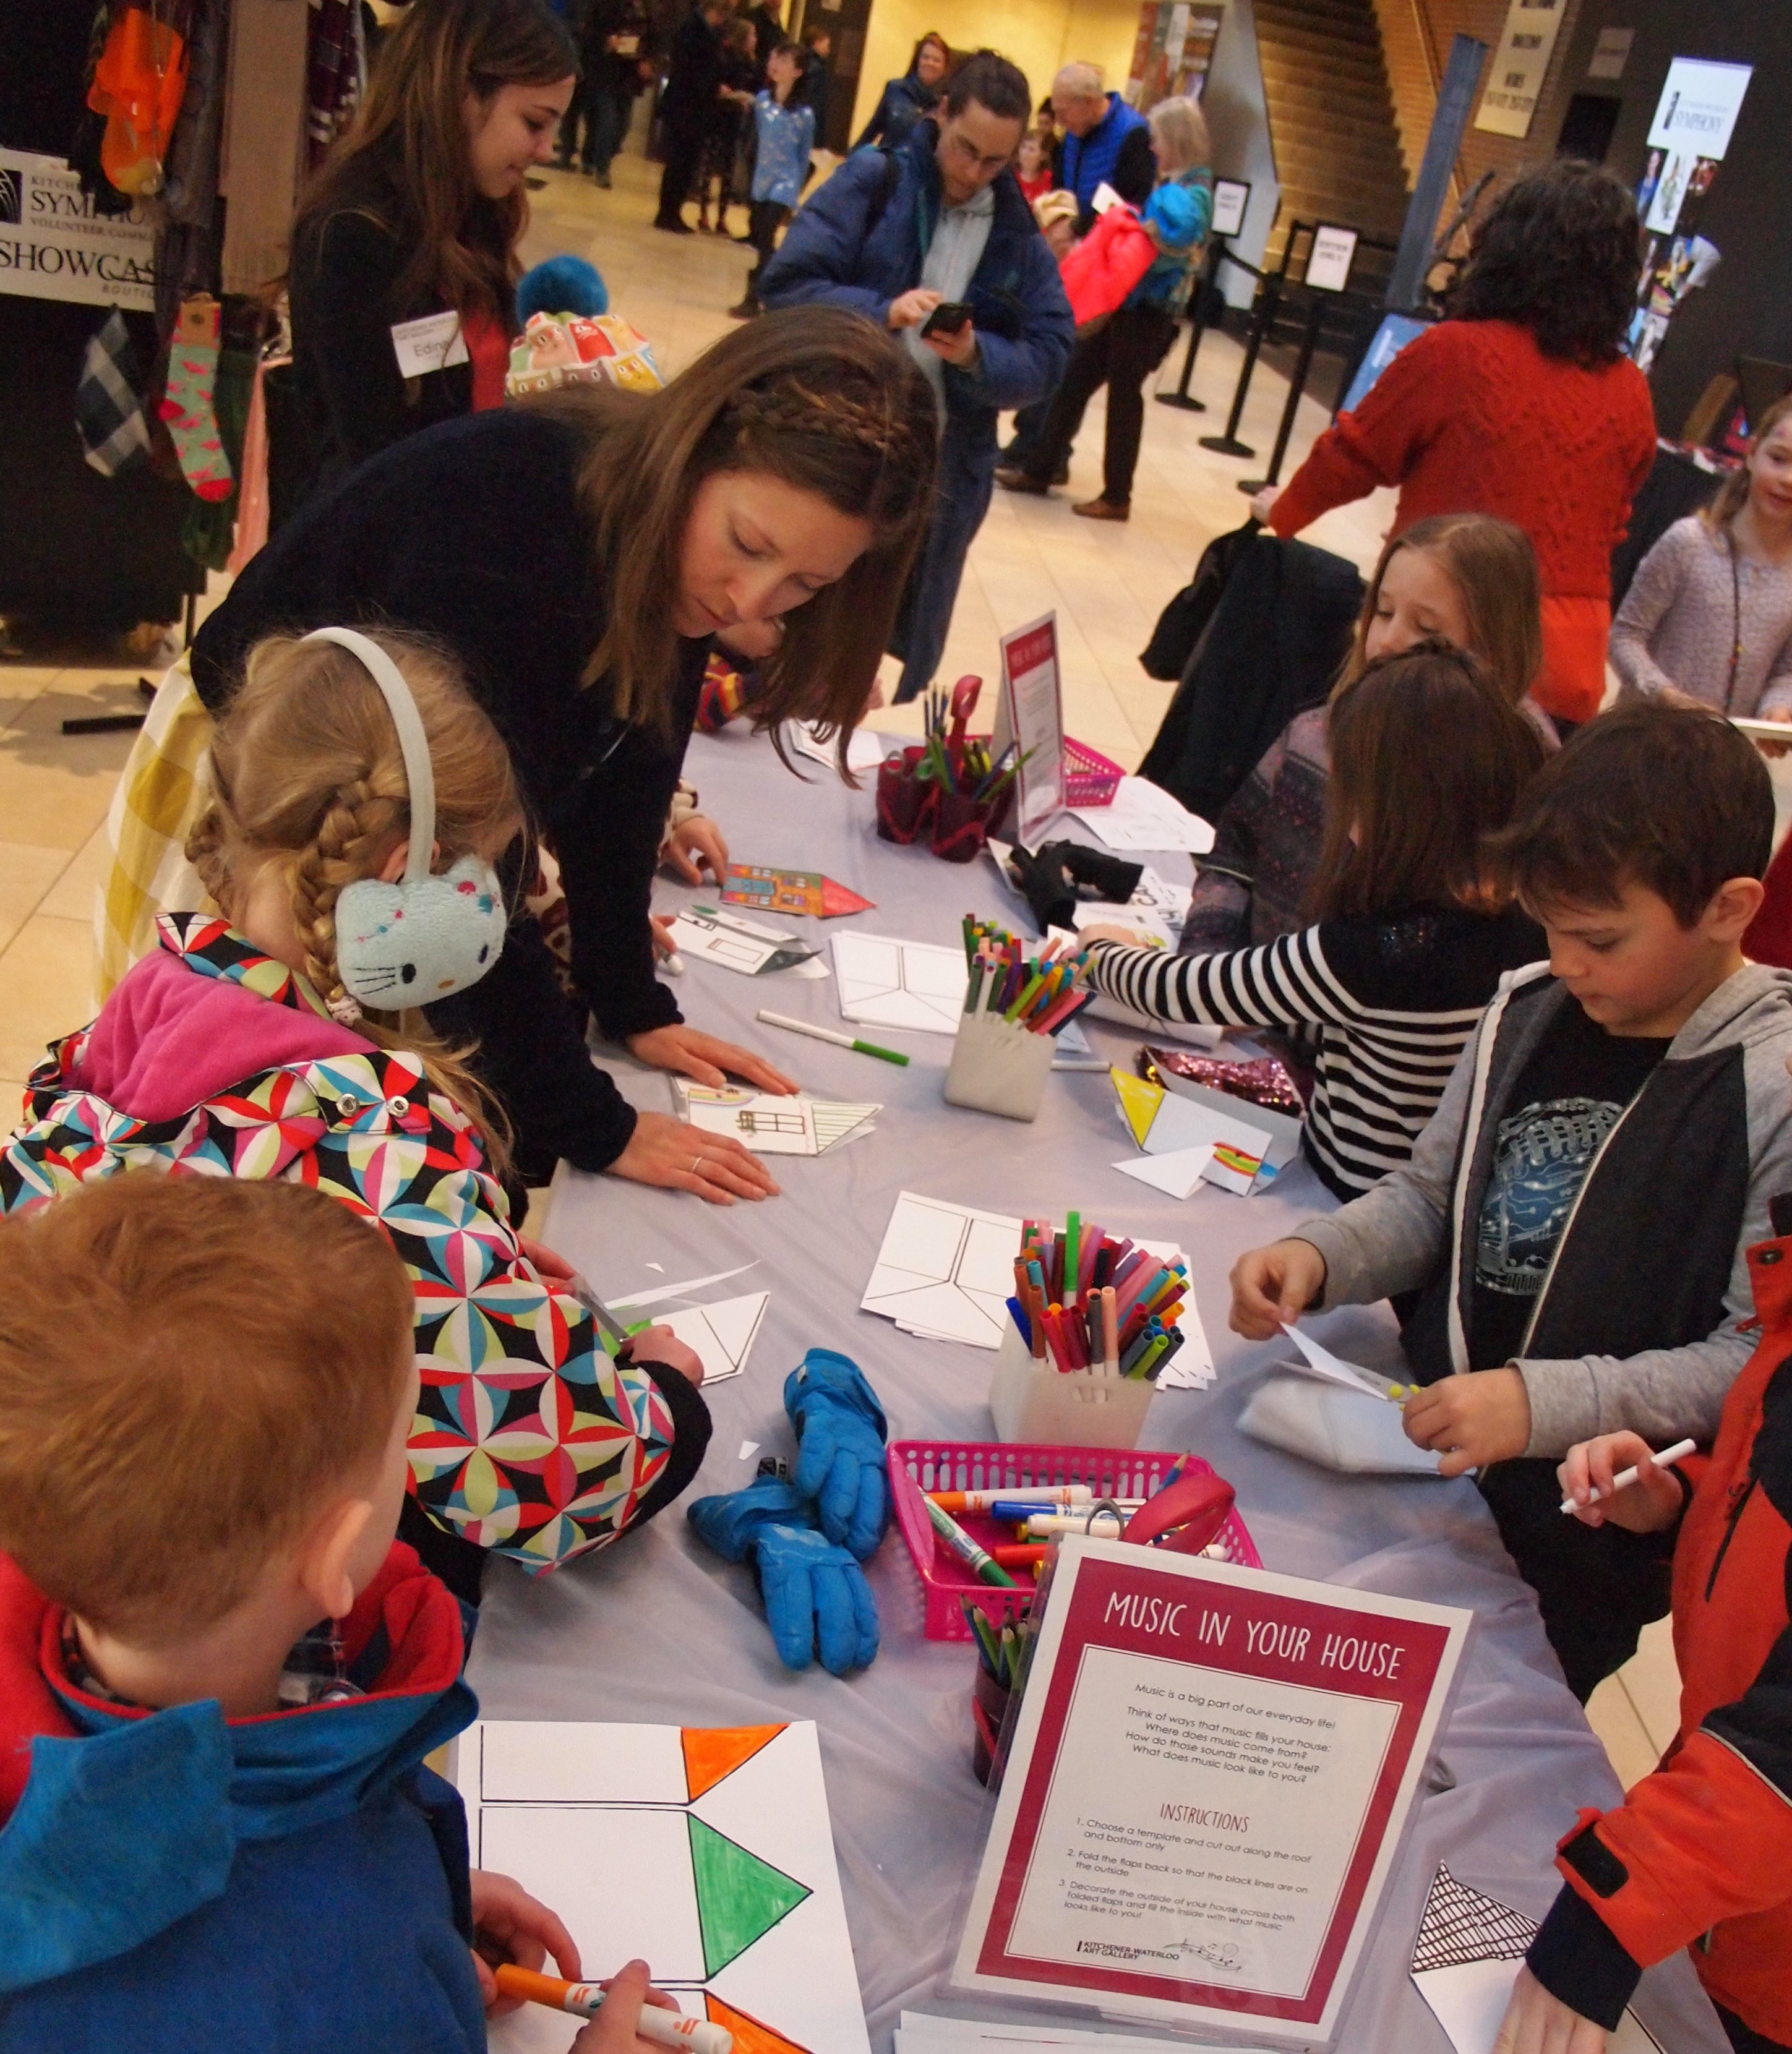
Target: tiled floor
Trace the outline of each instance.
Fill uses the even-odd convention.
[[[1151,406],[1129,525],[1089,523],[1071,516],[1069,502],[1099,491],[1102,403],[1092,406],[1073,466],[1073,487],[1050,502],[998,494],[971,553],[941,675],[996,674],[996,635],[1054,608],[1058,616],[1068,730],[1131,767],[1155,734],[1171,688],[1146,679],[1136,660],[1160,610],[1187,579],[1207,541],[1243,521],[1247,506],[1235,481],[1261,468],[1201,450],[1198,438],[1223,426],[1240,360],[1236,344],[1211,334],[1203,341],[1192,389],[1211,408],[1201,415]],[[0,663],[0,1092],[9,1101],[49,1041],[83,1024],[92,1013],[91,915],[104,862],[104,820],[114,780],[129,750],[129,735],[63,738],[59,723],[73,714],[135,710],[140,663],[94,660],[53,666]],[[723,310],[737,300],[752,258],[745,248],[705,235],[677,240],[648,229],[656,173],[637,155],[617,159],[612,193],[570,174],[551,174],[535,199],[530,258],[565,250],[590,258],[606,277],[614,305],[646,333],[672,372],[731,326]],[[1648,1635],[1644,1651],[1594,1698],[1593,1722],[1626,1783],[1646,1772],[1673,1733],[1678,1685],[1664,1626]],[[1365,565],[1373,561],[1392,510],[1392,494],[1383,494],[1316,523],[1310,537]],[[1241,435],[1266,456],[1286,394],[1281,378],[1260,369],[1244,412]],[[1313,402],[1302,402],[1284,475],[1290,475],[1325,417]],[[916,725],[913,708],[879,717],[892,730]],[[1180,345],[1162,374],[1170,385],[1181,364]]]

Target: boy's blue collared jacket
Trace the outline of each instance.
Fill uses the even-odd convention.
[[[848,159],[794,216],[781,248],[762,276],[758,297],[769,308],[824,302],[848,307],[884,328],[890,302],[917,285],[942,206],[942,184],[935,155],[939,132],[932,120],[923,120],[895,151],[866,151]],[[1054,261],[1011,174],[1005,170],[994,183],[994,215],[987,246],[966,295],[979,344],[978,360],[971,370],[945,366],[946,441],[971,454],[971,468],[994,471],[998,412],[1030,403],[1056,388],[1069,354],[1074,325]]]
[[[342,1627],[348,1674],[368,1694],[258,1718],[226,1720],[215,1700],[152,1713],[110,1702],[69,1686],[61,1655],[63,1613],[0,1557],[0,2054],[483,2054],[486,2028],[474,1965],[465,1820],[458,1792],[422,1766],[423,1757],[472,1721],[477,1704],[460,1677],[463,1639],[456,1601],[397,1544]]]

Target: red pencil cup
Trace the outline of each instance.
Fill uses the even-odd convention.
[[[1010,1703],[1010,1690],[991,1675],[979,1659],[975,1669],[971,1706],[973,1729],[972,1770],[979,1783],[987,1787],[994,1776],[999,1781],[998,1770],[1002,1760],[1001,1737]]]
[[[879,769],[876,792],[877,831],[880,837],[905,846],[924,840],[934,855],[951,863],[969,863],[982,851],[988,835],[998,830],[1011,803],[1011,787],[990,800],[977,801],[967,794],[947,792],[935,780],[920,778],[915,773],[926,751],[913,746],[885,760]]]
[[[904,749],[898,757],[887,757],[879,768],[876,789],[877,831],[880,837],[904,846],[930,833],[939,796],[937,784],[916,777],[915,770],[925,751],[913,746]]]

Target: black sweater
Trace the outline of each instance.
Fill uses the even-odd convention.
[[[400,303],[395,289],[411,248],[398,183],[376,164],[368,162],[337,210],[300,234],[292,253],[289,288],[293,348],[293,376],[299,416],[305,423],[312,447],[286,474],[299,480],[292,496],[299,505],[329,490],[358,465],[408,435],[472,411],[472,368],[470,360],[409,379],[401,377],[390,329],[396,324],[447,310],[448,303],[438,291],[427,290]]]
[[[669,990],[656,978],[647,911],[659,844],[693,720],[709,643],[681,641],[670,710],[671,739],[612,720],[605,683],[583,689],[579,677],[602,629],[605,583],[575,482],[580,450],[569,428],[523,409],[474,415],[406,439],[301,513],[254,558],[195,639],[191,667],[200,698],[216,711],[235,687],[247,648],[267,632],[336,624],[406,628],[434,635],[453,648],[508,746],[533,817],[559,856],[569,911],[574,981],[607,1036],[617,1039],[680,1019]],[[481,983],[428,1010],[440,1031],[479,1041],[479,1066],[509,1110],[526,1164],[549,1153],[593,1171],[610,1163],[632,1135],[636,1116],[605,1072],[593,1067],[535,921],[525,913],[514,920],[502,956]]]

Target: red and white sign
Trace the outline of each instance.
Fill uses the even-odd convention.
[[[1308,2045],[1331,2038],[1367,1939],[1467,1639],[1469,1613],[1113,1543],[1077,1539],[1062,1544],[1013,1748],[951,1979],[958,1989],[1200,2026],[1244,2027],[1256,2038]]]
[[[1013,832],[1023,844],[1034,845],[1038,832],[1064,805],[1064,751],[1061,695],[1054,612],[1000,639],[1003,683],[992,740],[992,761],[1011,739],[1017,743],[1022,760],[1017,778],[1017,815]]]

